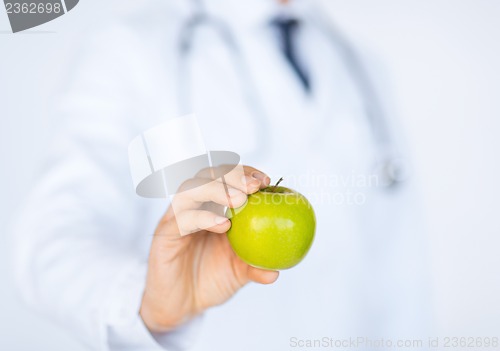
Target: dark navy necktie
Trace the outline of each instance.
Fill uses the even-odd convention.
[[[297,19],[289,18],[277,18],[271,22],[278,30],[281,43],[281,47],[283,54],[297,76],[306,92],[310,92],[311,87],[309,75],[307,73],[301,65],[297,57],[296,48],[297,29],[299,28],[300,23]]]

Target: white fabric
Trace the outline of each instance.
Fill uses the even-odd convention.
[[[16,231],[16,274],[22,295],[32,306],[57,321],[94,349],[111,350],[187,349],[195,338],[194,350],[282,350],[288,348],[290,337],[325,336],[414,335],[428,327],[428,271],[418,260],[425,255],[425,237],[421,229],[412,181],[391,192],[356,182],[356,175],[367,176],[373,157],[373,142],[362,109],[362,101],[335,50],[313,23],[305,21],[301,35],[302,57],[311,74],[313,97],[308,99],[280,52],[268,22],[277,9],[271,1],[236,2],[227,0],[211,0],[206,8],[226,20],[233,30],[268,119],[262,122],[246,104],[239,76],[226,46],[214,32],[208,30],[197,33],[189,68],[193,111],[182,111],[178,105],[178,34],[189,8],[185,3],[170,1],[146,1],[113,25],[98,29],[88,42],[61,101],[61,119],[50,156],[40,173],[38,183],[19,219]],[[318,224],[316,240],[306,260],[294,269],[282,273],[277,283],[271,286],[249,285],[226,304],[208,312],[200,336],[196,321],[169,335],[149,335],[138,317],[140,297],[144,287],[148,250],[154,228],[168,204],[159,200],[142,199],[136,196],[128,168],[127,146],[136,135],[168,119],[190,112],[197,112],[207,149],[238,151],[244,162],[268,172],[275,179],[284,176],[286,185],[308,195],[316,210]],[[364,199],[363,204],[349,203],[348,199],[353,193]],[[253,151],[265,142],[267,152],[256,155]],[[259,138],[267,132],[268,140]]]

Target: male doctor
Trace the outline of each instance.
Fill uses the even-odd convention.
[[[50,316],[94,350],[294,350],[309,339],[363,337],[368,339],[359,348],[371,349],[370,339],[421,335],[428,324],[427,271],[420,261],[424,254],[424,237],[416,217],[411,178],[392,186],[373,180],[374,161],[402,150],[394,137],[390,147],[380,147],[366,111],[366,98],[338,45],[321,22],[321,9],[309,1],[250,1],[206,0],[202,2],[160,1],[150,0],[132,6],[132,10],[88,39],[60,106],[60,120],[49,157],[16,226],[16,274],[22,295],[32,307]],[[281,273],[249,267],[234,255],[224,234],[232,224],[227,219],[194,210],[184,215],[193,234],[180,236],[175,213],[163,201],[138,198],[131,184],[127,154],[128,143],[138,134],[166,120],[196,111],[209,150],[230,150],[241,154],[246,178],[228,177],[232,203],[237,206],[245,202],[246,196],[284,176],[286,185],[308,196],[315,208],[318,224],[315,242],[307,258],[299,266]],[[229,204],[222,185],[216,184],[183,200],[188,209],[205,202]],[[381,99],[392,135],[396,131],[388,112],[389,99]],[[194,26],[192,18],[203,11],[211,20]],[[374,75],[370,75],[375,88],[379,83]]]

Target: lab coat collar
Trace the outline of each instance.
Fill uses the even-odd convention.
[[[281,4],[276,0],[259,0],[245,1],[223,0],[204,0],[202,3],[207,12],[212,16],[220,18],[229,24],[234,30],[245,29],[249,29],[266,26],[270,24],[272,20],[278,17],[291,17],[300,20],[307,18],[307,14],[314,10],[314,0],[292,0],[286,5]]]

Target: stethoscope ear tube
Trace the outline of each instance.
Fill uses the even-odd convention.
[[[376,147],[376,153],[375,172],[379,179],[379,183],[383,188],[392,189],[398,188],[399,185],[409,178],[410,168],[408,163],[403,157],[398,154],[394,139],[391,133],[383,106],[371,79],[359,57],[359,55],[354,48],[338,29],[334,27],[331,23],[322,18],[321,11],[316,11],[314,17],[311,23],[315,23],[318,27],[338,49],[342,57],[344,63],[364,101],[365,116],[367,117],[367,122],[371,130],[373,141]]]
[[[240,90],[242,93],[243,100],[248,107],[256,121],[262,125],[266,124],[270,117],[258,96],[258,92],[245,59],[241,54],[239,47],[236,40],[232,34],[230,28],[221,20],[207,14],[200,1],[194,1],[198,6],[191,16],[186,21],[180,30],[179,43],[177,86],[177,91],[178,115],[193,113],[193,102],[191,99],[193,87],[189,60],[195,38],[197,28],[204,26],[212,28],[220,37],[223,44],[227,47],[230,54],[233,65],[240,79]],[[265,142],[260,142],[256,143],[257,147],[250,156],[256,155],[262,158],[266,156],[268,147],[268,143],[271,137],[268,128],[262,128],[260,132],[260,140]]]

